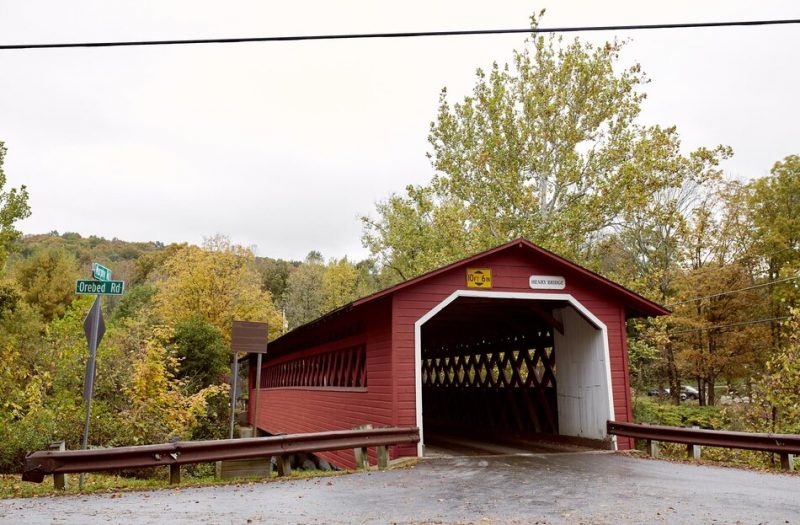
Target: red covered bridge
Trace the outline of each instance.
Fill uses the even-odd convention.
[[[449,265],[345,305],[272,341],[262,367],[260,406],[254,426],[268,434],[347,429],[366,424],[377,426],[419,426],[422,440],[418,447],[394,447],[391,457],[423,455],[426,437],[440,433],[482,435],[489,438],[545,436],[550,439],[575,440],[603,447],[629,448],[629,439],[607,436],[606,420],[632,421],[625,320],[635,317],[666,315],[669,311],[623,287],[521,238]],[[326,459],[341,466],[353,466],[352,454],[330,453]],[[252,400],[255,376],[251,360],[250,388]]]

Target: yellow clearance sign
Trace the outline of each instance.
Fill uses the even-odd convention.
[[[487,289],[492,288],[492,280],[491,269],[485,268],[467,268],[466,275],[467,287],[472,288],[482,288]]]

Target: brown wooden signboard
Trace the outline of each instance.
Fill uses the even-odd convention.
[[[268,327],[267,323],[261,322],[239,321],[233,321],[231,347],[232,352],[259,353],[267,353],[267,341]]]

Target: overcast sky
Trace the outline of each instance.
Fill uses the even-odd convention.
[[[374,203],[410,184],[424,184],[431,176],[426,136],[443,85],[457,98],[472,89],[475,68],[509,60],[513,49],[523,47],[524,35],[92,49],[0,51],[0,138],[8,148],[5,169],[10,186],[28,185],[33,215],[20,224],[25,233],[74,231],[129,240],[200,243],[204,237],[222,232],[240,244],[257,246],[258,255],[298,259],[314,248],[328,257],[364,258],[359,215],[374,211]],[[547,7],[542,26],[593,25],[784,18],[800,18],[798,1],[610,1],[498,1],[312,2],[0,0],[0,43],[28,43],[527,27],[529,14]],[[686,151],[701,145],[730,144],[736,156],[724,165],[730,175],[745,178],[765,175],[776,160],[800,151],[800,25],[751,28],[668,30],[615,34],[632,40],[623,57],[626,65],[638,60],[651,79],[641,123],[678,126]],[[608,33],[582,36],[597,43],[616,36]]]

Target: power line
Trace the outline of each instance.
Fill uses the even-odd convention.
[[[690,329],[670,332],[666,335],[670,336],[682,334],[728,328],[745,326],[789,319],[792,316],[783,316],[781,317],[777,317],[740,322],[721,325],[716,325],[695,329]]]
[[[202,44],[219,44],[265,42],[282,42],[326,40],[378,39],[428,37],[467,36],[525,33],[560,33],[618,31],[630,31],[664,29],[714,28],[723,27],[743,27],[800,24],[800,19],[775,19],[773,20],[755,20],[741,21],[622,25],[537,28],[468,30],[367,33],[306,35],[259,37],[184,39],[64,43],[28,44],[10,44],[0,45],[1,50],[114,47],[153,46]]]
[[[800,275],[790,277],[750,286],[743,288],[725,291],[710,295],[697,297],[665,305],[668,308],[675,306],[699,301],[705,299],[709,299],[728,295],[739,292],[760,288],[793,280],[800,279]]]

